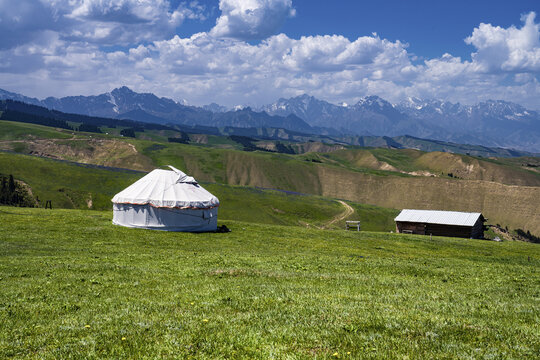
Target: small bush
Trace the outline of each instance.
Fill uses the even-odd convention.
[[[120,133],[122,136],[127,137],[135,138],[136,137],[135,133],[135,129],[131,128],[128,128],[121,130]]]

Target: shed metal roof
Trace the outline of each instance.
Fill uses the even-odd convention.
[[[401,222],[409,222],[426,223],[461,226],[473,226],[482,214],[480,213],[474,213],[450,211],[424,210],[419,210],[405,209],[393,220]]]

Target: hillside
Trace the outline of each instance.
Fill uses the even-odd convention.
[[[170,122],[162,121],[138,108],[130,111],[128,121],[125,116],[120,120],[113,117],[108,118],[60,112],[43,107],[12,100],[0,100],[0,120],[29,123],[64,129],[77,132],[105,133],[156,140],[180,139],[182,143],[193,142],[200,142],[200,136],[212,137],[248,137],[255,141],[263,141],[252,147],[270,151],[290,153],[302,153],[308,151],[305,145],[317,142],[337,147],[347,145],[383,148],[409,148],[427,151],[439,151],[457,153],[483,157],[507,157],[534,156],[534,153],[498,147],[488,147],[479,145],[461,144],[413,137],[408,135],[391,137],[383,136],[359,136],[343,135],[339,132],[321,128],[312,131],[307,124],[302,125],[300,119],[292,115],[286,117],[270,116],[265,113],[255,113],[249,108],[225,113],[219,112],[206,122],[174,121]],[[282,146],[281,141],[299,146]]]
[[[167,358],[283,358],[293,356],[298,359],[363,358],[372,359],[409,357],[422,359],[493,358],[519,359],[534,358],[540,351],[538,335],[538,282],[540,263],[540,249],[537,245],[519,242],[499,242],[363,232],[329,231],[231,221],[225,222],[233,231],[226,234],[192,234],[130,229],[111,225],[111,212],[32,209],[0,207],[0,285],[0,358],[152,358],[156,356]]]
[[[540,234],[540,177],[534,157],[519,159],[489,159],[439,152],[426,153],[419,150],[358,148],[335,148],[325,152],[312,152],[299,155],[254,151],[240,151],[240,144],[228,138],[215,136],[198,144],[179,144],[160,141],[157,134],[154,141],[118,137],[113,135],[77,133],[75,137],[65,139],[68,130],[59,130],[59,138],[54,140],[50,128],[32,125],[43,134],[12,130],[17,127],[8,121],[12,135],[3,135],[10,140],[0,141],[0,149],[61,159],[147,171],[159,166],[171,164],[191,174],[200,181],[223,184],[277,189],[341,199],[390,208],[419,208],[483,212],[491,223]],[[326,146],[313,144],[311,150],[324,151]],[[300,145],[289,144],[290,148]],[[153,133],[145,131],[146,136]]]
[[[220,199],[219,218],[226,220],[242,220],[248,222],[321,228],[343,228],[345,220],[362,220],[364,230],[379,231],[392,231],[395,227],[393,219],[397,214],[397,210],[349,202],[355,211],[346,217],[341,217],[345,210],[343,205],[333,199],[250,187],[228,185],[213,183],[203,183],[204,187],[214,194]],[[43,207],[45,201],[51,200],[54,208],[110,210],[112,206],[111,199],[114,195],[144,175],[144,173],[122,169],[68,162],[17,154],[4,153],[0,152],[0,175],[10,174],[30,187],[34,196],[39,198]],[[332,222],[335,217],[341,218],[341,222]]]

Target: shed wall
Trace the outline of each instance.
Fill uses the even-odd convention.
[[[405,222],[396,222],[396,230],[398,233],[411,232],[414,234],[424,235],[426,234],[425,229],[426,228],[425,224],[421,223]]]
[[[480,217],[475,224],[472,229],[471,237],[474,238],[484,238],[484,223],[485,219],[482,217]]]
[[[426,235],[431,234],[435,236],[460,237],[463,238],[470,238],[472,233],[472,227],[470,226],[440,225],[442,224],[426,224]]]

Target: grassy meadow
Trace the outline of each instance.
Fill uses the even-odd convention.
[[[491,222],[513,230],[521,229],[540,235],[540,175],[537,159],[533,157],[509,159],[485,158],[441,152],[426,152],[410,149],[384,149],[351,147],[329,152],[319,146],[313,147],[322,151],[295,155],[257,151],[240,151],[239,144],[226,137],[192,134],[190,145],[165,142],[171,133],[164,131],[148,131],[137,133],[136,139],[117,136],[119,129],[103,129],[105,134],[75,133],[43,126],[2,121],[0,127],[0,149],[21,153],[85,163],[143,171],[170,164],[193,176],[202,183],[217,183],[226,186],[242,186],[285,190],[329,198],[344,199],[359,204],[368,204],[389,209],[411,208],[477,212],[482,212]],[[95,171],[73,171],[73,167],[57,171],[60,167],[24,157],[17,158],[0,153],[0,174],[17,174],[16,179],[25,181],[43,200],[50,199],[63,208],[89,208],[101,210],[108,209],[111,196],[138,175],[101,173],[99,177]],[[264,223],[291,223],[269,204],[264,206]],[[299,220],[310,224],[314,223],[308,218]],[[389,230],[387,221],[385,227],[370,228]],[[310,147],[310,142],[296,145]],[[65,191],[59,192],[61,182]],[[249,217],[260,217],[250,212]]]
[[[389,231],[395,228],[393,218],[398,214],[398,210],[349,202],[356,212],[332,224],[333,219],[342,215],[345,209],[337,200],[319,196],[298,194],[243,186],[236,186],[214,183],[201,183],[204,187],[220,199],[220,219],[241,219],[247,222],[282,225],[295,225],[332,228],[343,227],[345,220],[359,220],[364,224],[363,229],[373,231]],[[11,174],[17,179],[23,181],[31,187],[34,196],[40,197],[42,206],[46,200],[51,200],[54,208],[67,208],[101,210],[107,210],[112,208],[111,200],[114,195],[145,175],[145,173],[121,169],[114,169],[18,154],[0,152],[0,174],[5,175]]]
[[[236,358],[285,359],[337,358],[396,359],[534,359],[540,352],[540,246],[516,241],[499,243],[485,241],[364,232],[259,224],[219,219],[233,231],[225,234],[189,234],[130,229],[111,225],[110,211],[54,210],[0,207],[0,358],[45,359],[195,358],[200,359]]]

